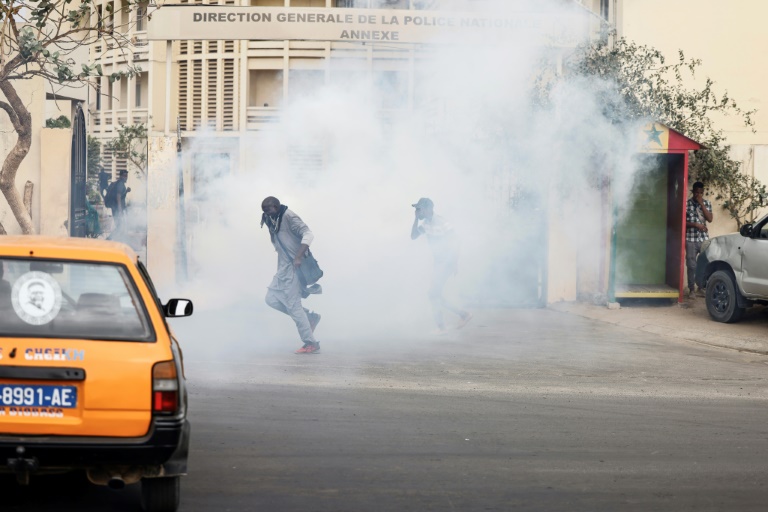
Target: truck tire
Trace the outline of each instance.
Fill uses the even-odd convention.
[[[730,323],[738,322],[745,313],[745,308],[739,306],[739,297],[740,293],[737,288],[733,274],[727,271],[720,270],[713,273],[707,281],[706,296],[706,303],[707,309],[712,319],[719,322]]]
[[[173,477],[145,478],[141,480],[142,503],[145,512],[176,512],[180,502],[180,477],[177,476]]]

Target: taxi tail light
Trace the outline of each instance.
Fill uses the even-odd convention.
[[[175,362],[173,361],[163,361],[155,364],[153,368],[152,406],[153,413],[164,414],[171,414],[177,412],[179,405],[179,388]]]

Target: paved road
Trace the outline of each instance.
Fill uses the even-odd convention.
[[[183,482],[182,511],[284,511],[288,512],[431,511],[633,511],[764,511],[768,502],[768,395],[766,357],[704,347],[548,310],[482,311],[466,330],[448,338],[381,339],[365,345],[349,341],[327,343],[319,355],[294,356],[290,347],[260,346],[256,341],[231,351],[198,323],[181,334],[186,337],[209,337],[206,345],[190,341],[186,356],[194,428],[190,472]],[[120,493],[94,487],[82,495],[72,483],[48,480],[31,488],[4,494],[7,510],[136,510],[139,490],[134,486]],[[56,493],[44,495],[40,490],[56,484]]]

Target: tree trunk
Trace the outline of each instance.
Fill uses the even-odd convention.
[[[22,196],[15,184],[16,176],[21,163],[28,153],[31,145],[31,131],[32,125],[31,116],[9,80],[2,80],[0,84],[0,89],[8,101],[15,115],[8,114],[18,137],[16,144],[6,157],[0,171],[0,188],[24,234],[34,234],[35,230],[31,217],[24,204]]]

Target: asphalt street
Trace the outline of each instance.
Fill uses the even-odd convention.
[[[481,310],[466,329],[445,337],[416,336],[389,343],[385,333],[377,343],[361,344],[350,339],[324,345],[321,354],[297,356],[289,344],[283,350],[253,344],[248,351],[233,352],[191,343],[186,353],[193,434],[189,476],[184,478],[181,511],[225,511],[348,512],[356,511],[650,511],[764,511],[768,502],[768,392],[765,356],[703,346],[551,310]],[[73,480],[49,477],[25,489],[5,488],[3,510],[138,510],[138,486],[118,492],[80,485]],[[183,337],[205,336],[198,325],[188,327]]]

